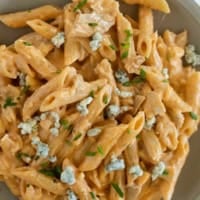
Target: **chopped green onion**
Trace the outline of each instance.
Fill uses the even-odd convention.
[[[60,69],[59,69],[54,73],[59,74],[63,71]]]
[[[128,134],[131,134],[133,132],[129,129],[127,130]]]
[[[32,46],[32,43],[25,41],[22,43],[26,46]]]
[[[165,176],[169,175],[169,173],[166,169],[163,173],[163,176]]]
[[[30,157],[30,155],[26,153],[21,152],[17,152],[16,154],[16,158],[19,160],[22,160],[22,157]]]
[[[15,103],[11,97],[7,97],[3,106],[3,108],[11,107],[12,106],[16,106],[17,105],[16,101]]]
[[[146,71],[143,69],[141,69],[140,72],[140,76],[142,80],[146,80]]]
[[[48,166],[44,167],[43,167],[37,171],[39,172],[45,175],[45,176],[54,177],[60,179],[60,177],[62,170],[60,166],[51,167]]]
[[[125,29],[126,37],[128,39],[133,36],[133,35],[130,30],[127,29],[126,31]]]
[[[83,8],[83,7],[87,2],[87,0],[81,0],[74,9],[74,12],[76,12],[82,8]]]
[[[94,91],[92,90],[89,95],[90,97],[94,98]]]
[[[88,23],[89,26],[94,27],[98,26],[98,23]]]
[[[21,90],[21,94],[25,94],[29,91],[30,87],[29,85],[26,85],[22,87]]]
[[[97,150],[100,155],[104,155],[104,152],[102,146],[98,146],[97,149]]]
[[[198,115],[195,113],[193,112],[191,112],[189,113],[191,118],[194,120],[198,120]]]
[[[108,46],[112,49],[112,50],[117,51],[117,47],[114,45],[112,44]]]
[[[137,140],[141,139],[141,135],[140,134],[136,136],[136,139],[139,139]]]
[[[130,52],[126,51],[122,53],[121,58],[122,59],[124,59],[128,57],[128,53]]]
[[[111,184],[113,188],[117,193],[119,196],[119,197],[123,198],[124,197],[124,193],[123,192],[117,183],[111,183]]]
[[[72,140],[76,141],[81,138],[82,134],[80,133]]]
[[[165,83],[169,83],[169,80],[166,79],[161,82]]]
[[[106,104],[107,106],[108,102],[108,96],[104,96],[103,99],[104,104]]]
[[[92,200],[96,200],[96,194],[95,196],[94,192],[90,192],[90,193]]]
[[[86,152],[86,154],[84,155],[91,157],[96,156],[97,152]]]
[[[64,130],[68,130],[70,125],[69,121],[65,120],[66,119],[62,119],[61,118],[60,123]]]

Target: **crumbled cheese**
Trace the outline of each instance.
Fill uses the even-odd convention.
[[[138,177],[143,176],[144,173],[142,169],[139,165],[134,165],[136,166],[132,166],[129,170],[129,173],[134,175]]]
[[[83,100],[79,103],[78,103],[76,107],[79,112],[83,115],[84,115],[84,116],[88,114],[89,111],[88,110],[87,105],[88,107],[89,103],[90,105],[93,100],[93,98],[91,97],[89,97]]]
[[[55,122],[56,124],[56,122],[59,123],[60,119],[60,117],[58,113],[54,112],[50,112],[50,116],[52,117]]]
[[[133,93],[128,91],[120,91],[117,87],[115,90],[115,93],[119,96],[123,98],[133,97]]]
[[[21,122],[18,126],[19,129],[21,129],[21,133],[22,135],[31,134],[37,127],[37,121],[34,119],[24,122]]]
[[[22,159],[25,163],[30,163],[31,161],[31,157],[27,156],[23,156]]]
[[[110,172],[114,171],[121,170],[125,169],[125,163],[123,159],[119,159],[115,157],[112,157],[111,161],[106,167],[106,171]]]
[[[191,65],[196,66],[200,65],[200,55],[195,52],[195,46],[190,44],[191,45],[188,45],[185,49],[185,59],[188,64],[193,64]]]
[[[56,128],[54,127],[50,129],[50,133],[54,136],[58,136],[59,135],[59,131],[58,128]]]
[[[126,106],[122,106],[120,109],[120,113],[124,113],[128,111],[129,109],[130,111],[130,107]]]
[[[35,120],[38,122],[40,121],[40,116],[35,116],[34,119]]]
[[[36,148],[36,155],[43,158],[47,158],[49,153],[49,149],[48,144],[46,144],[40,141],[40,138],[36,136],[35,136],[33,137],[32,138],[32,143],[31,141],[32,145],[34,145]]]
[[[61,126],[60,122],[55,122],[54,124],[55,128],[60,128]]]
[[[52,43],[58,48],[59,48],[64,44],[65,40],[65,36],[64,32],[60,32],[56,34],[51,40]]]
[[[169,78],[169,72],[168,68],[164,68],[162,69],[162,73],[163,75],[165,80],[168,80]]]
[[[100,134],[102,130],[99,128],[94,128],[89,130],[88,130],[87,134],[89,137],[93,137],[99,135]]]
[[[22,87],[26,86],[26,74],[22,73],[20,73],[18,74],[19,78],[19,85]]]
[[[65,168],[63,172],[62,170],[61,177],[62,178],[60,178],[63,183],[68,183],[66,184],[73,185],[76,181],[74,171],[75,170],[71,167],[69,166]]]
[[[123,84],[130,81],[130,80],[127,73],[125,71],[121,70],[117,70],[115,73],[115,78],[116,78],[118,82]]]
[[[97,32],[93,35],[91,42],[90,40],[90,44],[89,44],[92,50],[92,51],[96,51],[100,46],[103,39],[103,37],[101,33]]]
[[[145,127],[146,129],[150,129],[155,125],[156,121],[156,117],[154,116],[151,118],[146,120]]]
[[[78,199],[74,192],[70,190],[68,190],[67,193],[67,199],[70,200],[78,200]]]
[[[42,113],[40,116],[40,120],[42,120],[42,121],[47,119],[47,117],[48,113]]]
[[[55,163],[57,161],[57,157],[55,156],[49,156],[48,159],[51,163]]]
[[[107,114],[109,118],[114,117],[116,117],[120,114],[121,110],[120,112],[120,107],[117,105],[109,105],[109,107],[107,109]]]
[[[165,163],[161,161],[162,162],[160,162],[154,167],[152,173],[152,177],[151,175],[153,182],[155,180],[163,174],[166,168],[166,167]]]

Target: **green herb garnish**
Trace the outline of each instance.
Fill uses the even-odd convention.
[[[117,47],[113,44],[109,45],[109,46],[112,50],[117,51]]]
[[[37,171],[39,172],[45,175],[45,176],[54,177],[58,179],[60,179],[60,177],[62,170],[60,166],[51,167],[49,166],[45,166],[47,167],[43,167],[39,170]]]
[[[143,68],[142,70],[141,68],[139,76],[135,77],[134,79],[127,82],[123,83],[123,87],[124,86],[128,87],[131,86],[135,84],[139,84],[140,83],[145,82],[146,78],[146,72]]]
[[[92,90],[89,94],[90,97],[94,98],[94,91]]]
[[[16,158],[19,160],[22,160],[22,157],[30,157],[29,154],[21,152],[17,152],[16,154]]]
[[[196,113],[192,112],[189,113],[189,114],[192,119],[194,120],[198,120],[198,115]]]
[[[13,101],[14,100],[10,97],[7,97],[3,106],[3,108],[5,108],[15,106],[17,105],[17,103]]]
[[[95,196],[94,192],[90,192],[90,193],[92,200],[96,200],[96,194]]]
[[[169,83],[169,80],[166,79],[161,82],[165,83]]]
[[[72,140],[76,141],[81,138],[82,134],[80,133]]]
[[[102,146],[98,146],[97,149],[97,150],[100,155],[104,155],[104,152]]]
[[[66,140],[66,144],[68,144],[70,146],[74,145],[73,144],[70,140]]]
[[[25,41],[22,43],[26,46],[32,46],[32,43]]]
[[[69,121],[65,120],[66,119],[62,119],[61,118],[60,123],[64,130],[68,130],[68,129],[70,125]]]
[[[96,156],[97,152],[86,152],[86,154],[85,155],[89,157],[91,157]]]
[[[60,69],[59,69],[54,73],[59,74],[63,71]]]
[[[126,51],[122,53],[121,58],[122,59],[124,59],[128,57],[128,53],[130,52]]]
[[[128,30],[125,30],[126,35],[126,39],[128,39],[133,36],[133,35],[130,30],[126,29]]]
[[[88,23],[89,26],[94,27],[98,26],[98,23]]]
[[[21,94],[25,94],[29,91],[30,87],[29,85],[26,85],[22,87],[21,90]]]
[[[167,171],[166,169],[163,173],[163,176],[165,176],[169,175],[168,169]]]
[[[83,8],[83,7],[87,2],[87,0],[81,0],[74,9],[74,12],[76,12],[82,8]]]
[[[105,95],[103,98],[103,103],[107,105],[108,103],[108,96]]]
[[[123,192],[117,183],[111,183],[111,184],[113,188],[122,199],[124,197],[124,193]]]

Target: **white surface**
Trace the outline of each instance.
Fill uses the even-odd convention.
[[[180,31],[184,29],[188,29],[189,31],[190,42],[195,44],[200,48],[200,9],[195,3],[190,0],[169,0],[170,6],[172,9],[172,13],[167,16],[157,12],[155,21],[156,23],[156,27],[161,31],[167,28],[176,31]],[[191,142],[191,151],[189,157],[180,177],[174,195],[173,200],[196,200],[200,194],[200,161],[199,157],[200,149],[200,131],[192,137]],[[26,8],[30,8],[50,2],[54,4],[63,4],[66,0],[10,0],[0,0],[0,13],[21,10]],[[13,30],[0,25],[0,43],[9,43],[15,39],[25,31],[24,29],[18,30]],[[0,200],[12,200],[15,199],[8,195],[7,189],[2,185],[0,187]],[[134,9],[130,6],[122,4],[121,9],[125,11],[131,15],[135,15]],[[200,0],[195,0],[198,1],[200,4]]]

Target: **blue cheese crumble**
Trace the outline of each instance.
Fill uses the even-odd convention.
[[[58,136],[59,134],[59,129],[55,127],[54,127],[50,129],[50,133],[54,136]]]
[[[129,173],[135,175],[137,177],[143,176],[144,173],[142,169],[139,165],[134,165],[136,166],[132,166],[129,170]]]
[[[119,83],[123,84],[129,82],[130,80],[127,73],[125,71],[121,70],[117,70],[115,73],[115,77]]]
[[[164,162],[160,161],[162,162],[160,162],[154,167],[152,172],[152,176],[151,176],[153,181],[157,179],[158,177],[162,176],[165,170],[166,170],[166,166]]]
[[[115,157],[112,157],[111,161],[106,167],[106,171],[109,172],[121,170],[125,169],[125,163],[123,159],[119,159]]]
[[[109,118],[113,117],[117,117],[120,113],[120,107],[117,105],[110,105],[107,109],[107,115]]]
[[[67,192],[67,199],[70,200],[78,200],[78,199],[76,195],[73,191],[69,190]]]
[[[46,144],[40,141],[40,138],[36,136],[34,136],[33,138],[32,136],[32,141],[31,143],[34,147],[35,145],[36,151],[36,156],[42,157],[43,158],[47,158],[49,153],[49,149],[48,144]]]
[[[200,65],[200,54],[198,54],[194,51],[196,50],[194,45],[188,44],[190,45],[186,46],[185,51],[185,61],[189,64],[194,65],[192,66],[196,66]]]
[[[116,87],[115,92],[118,96],[122,98],[126,98],[133,97],[133,93],[128,91],[121,91],[117,88]]]
[[[154,116],[146,120],[145,127],[145,128],[150,130],[151,129],[152,129],[156,122],[156,117]]]
[[[92,97],[89,97],[83,100],[79,103],[76,105],[76,109],[82,114],[80,115],[86,116],[89,112],[87,106],[92,103],[93,99]]]
[[[60,32],[56,34],[51,40],[52,43],[58,48],[59,48],[64,44],[65,40],[65,36],[64,32]]]
[[[100,134],[102,130],[99,128],[95,128],[88,130],[87,135],[87,136],[92,137],[96,136]]]
[[[37,120],[33,119],[25,122],[21,122],[18,126],[19,129],[21,129],[21,134],[24,135],[30,134],[37,129]]]
[[[89,44],[92,50],[92,51],[96,51],[100,46],[103,39],[103,37],[101,33],[100,32],[96,32],[93,36],[92,39]]]
[[[74,169],[71,167],[69,166],[65,168],[63,172],[62,170],[61,176],[60,178],[63,183],[67,183],[67,184],[71,185],[75,184],[76,180],[75,178]]]
[[[49,156],[48,159],[51,163],[55,163],[57,161],[57,157],[55,156]]]

